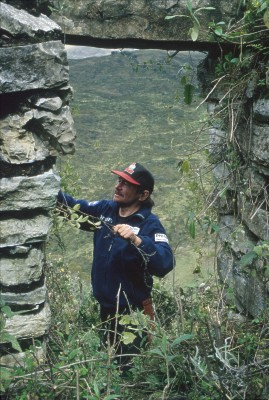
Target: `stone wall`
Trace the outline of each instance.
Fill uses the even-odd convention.
[[[6,319],[4,331],[18,339],[23,349],[28,347],[34,338],[42,341],[50,326],[50,312],[47,300],[47,292],[44,274],[44,244],[51,226],[51,218],[50,211],[55,207],[55,201],[60,185],[60,180],[54,169],[57,154],[73,153],[75,134],[71,113],[68,105],[72,92],[68,82],[69,77],[66,53],[60,39],[62,29],[45,15],[34,16],[1,2],[0,7],[1,28],[0,45],[0,219],[0,274],[1,298],[5,305],[10,307],[14,314]],[[2,347],[1,362],[11,364],[22,357],[22,353],[16,353],[7,341]]]
[[[238,311],[254,317],[259,317],[268,305],[269,293],[269,249],[268,245],[269,237],[269,94],[269,84],[268,65],[256,61],[256,68],[260,70],[265,78],[261,83],[255,69],[248,69],[244,79],[244,74],[232,77],[231,74],[213,89],[212,82],[216,83],[217,79],[213,72],[216,64],[216,59],[209,55],[199,68],[199,79],[205,95],[211,93],[207,100],[211,124],[210,135],[210,158],[214,166],[213,173],[215,189],[214,196],[219,222],[219,250],[217,260],[219,277],[225,288],[224,297],[235,305]]]

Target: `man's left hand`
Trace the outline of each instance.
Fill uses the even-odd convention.
[[[130,226],[126,224],[119,224],[115,226],[114,227],[113,229],[115,234],[118,234],[123,238],[127,240],[130,240],[135,246],[139,246],[141,244],[142,240],[136,235],[134,233],[131,226]]]

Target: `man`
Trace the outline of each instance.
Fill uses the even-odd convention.
[[[112,318],[117,314],[124,314],[136,309],[143,310],[152,317],[152,308],[150,299],[153,282],[152,276],[163,277],[173,269],[174,259],[164,228],[157,217],[150,212],[154,203],[150,196],[154,188],[154,179],[151,173],[139,163],[133,163],[122,171],[114,170],[110,171],[118,176],[118,181],[116,185],[113,200],[105,200],[90,202],[83,200],[76,200],[67,194],[59,193],[58,202],[63,205],[73,208],[76,204],[80,204],[80,212],[102,222],[101,228],[94,231],[94,248],[93,263],[91,272],[93,292],[94,296],[100,304],[101,321],[105,321]],[[88,224],[81,224],[82,229],[87,229]]]

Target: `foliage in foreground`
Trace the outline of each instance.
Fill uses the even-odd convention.
[[[24,400],[29,399],[73,399],[110,400],[119,398],[123,400],[140,400],[183,399],[198,400],[243,399],[267,399],[269,392],[268,370],[269,366],[269,316],[265,315],[252,321],[236,314],[232,308],[228,309],[223,303],[221,288],[216,286],[213,280],[195,289],[191,288],[170,293],[161,281],[155,282],[154,295],[157,317],[155,328],[151,330],[151,343],[133,358],[132,368],[125,375],[118,366],[114,346],[108,347],[101,345],[100,338],[102,334],[98,312],[98,306],[87,288],[83,288],[79,278],[70,273],[66,267],[61,262],[47,265],[48,284],[52,313],[52,326],[48,337],[46,358],[39,360],[34,354],[39,344],[35,343],[27,353],[23,364],[12,371],[8,380],[4,381],[6,387],[5,398],[10,399]],[[136,311],[129,319],[119,317],[119,323],[126,324],[126,331],[121,339],[127,343],[147,329],[148,321],[142,313]]]

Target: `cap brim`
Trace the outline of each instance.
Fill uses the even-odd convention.
[[[125,172],[114,170],[111,171],[111,172],[119,176],[125,180],[135,185],[137,185],[141,186],[142,185],[127,174]]]

